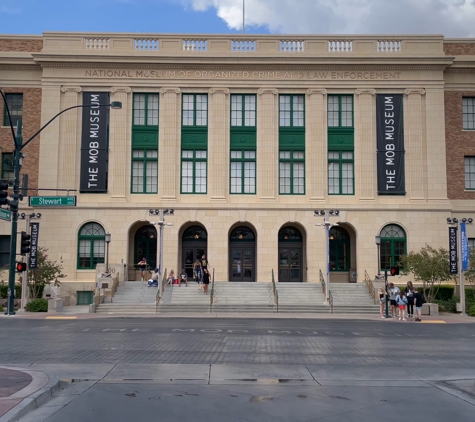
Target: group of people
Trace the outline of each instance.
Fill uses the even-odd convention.
[[[198,285],[199,290],[203,289],[204,293],[208,295],[208,287],[210,282],[209,263],[207,260],[205,255],[202,255],[202,258],[196,260],[193,266],[193,270],[194,278]],[[173,269],[169,273],[167,279],[167,285],[179,284],[180,288],[183,281],[188,288],[188,276],[184,268],[177,278]],[[151,279],[148,280],[148,287],[158,286],[159,278],[159,270],[157,267],[153,273]],[[141,270],[142,281],[144,280],[147,264],[146,257],[136,264]]]
[[[393,283],[389,283],[389,292],[385,292],[383,288],[379,288],[380,308],[380,312],[381,318],[385,318],[384,312],[387,300],[391,308],[391,316],[395,318],[398,317],[399,321],[406,321],[406,309],[408,318],[414,318],[414,321],[419,322],[421,321],[421,316],[422,306],[424,302],[424,299],[422,294],[418,292],[418,289],[414,287],[411,281],[408,281],[405,289],[401,290]],[[416,315],[414,315],[414,306],[416,310]]]

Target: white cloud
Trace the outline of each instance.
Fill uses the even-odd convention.
[[[270,32],[293,33],[338,34],[443,34],[449,37],[464,37],[475,36],[475,0],[246,0],[246,27],[267,27]],[[242,0],[180,0],[197,11],[204,11],[210,8],[216,9],[217,14],[232,29],[242,29]]]

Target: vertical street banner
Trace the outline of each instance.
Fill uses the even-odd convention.
[[[30,247],[29,264],[28,268],[32,270],[37,269],[38,265],[38,246],[39,226],[39,222],[31,222],[30,225],[30,232],[31,238],[30,243]]]
[[[462,267],[462,271],[466,271],[468,269],[469,255],[469,249],[467,236],[466,231],[466,223],[461,221],[460,225],[461,237],[461,247]]]
[[[81,163],[80,172],[80,191],[86,193],[91,192],[107,192],[107,182],[108,148],[107,132],[109,111],[108,107],[99,106],[99,104],[109,104],[109,93],[105,93],[83,92],[83,105],[90,105],[90,107],[84,107],[82,113]]]
[[[455,227],[449,227],[449,256],[450,274],[457,274],[458,272],[458,265],[457,242],[457,228]]]
[[[377,142],[377,186],[379,195],[405,195],[405,184],[404,145],[403,101],[403,94],[378,94],[376,100]]]

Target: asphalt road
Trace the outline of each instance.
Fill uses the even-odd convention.
[[[231,364],[235,363],[365,365],[395,365],[416,366],[425,365],[458,368],[471,368],[473,364],[473,352],[475,345],[475,324],[419,324],[390,321],[337,320],[211,319],[120,318],[77,320],[36,320],[1,318],[0,323],[0,364],[74,364],[110,363],[179,364]]]

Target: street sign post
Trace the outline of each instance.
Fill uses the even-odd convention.
[[[76,206],[76,196],[29,196],[29,206],[34,207],[49,207]]]
[[[0,219],[3,220],[7,221],[11,221],[11,211],[5,209],[1,209],[0,207]]]

